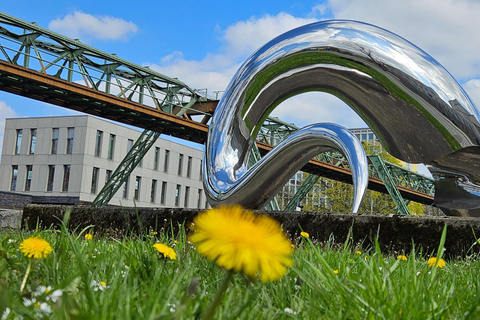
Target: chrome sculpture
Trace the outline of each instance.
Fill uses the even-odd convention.
[[[373,130],[386,150],[395,157],[410,163],[425,163],[436,179],[435,204],[448,215],[480,216],[480,137],[479,111],[455,79],[432,57],[408,41],[386,30],[362,22],[333,20],[313,23],[289,31],[270,41],[250,56],[233,77],[212,119],[203,165],[205,190],[211,204],[235,202],[251,208],[262,208],[282,186],[313,155],[328,148],[336,149],[345,154],[351,167],[355,188],[353,213],[357,210],[367,185],[366,166],[363,152],[344,128],[331,124],[318,124],[305,128],[277,147],[251,169],[247,170],[247,160],[256,136],[266,116],[280,103],[291,96],[308,91],[322,91],[335,95],[349,105]],[[310,141],[317,138],[317,144]]]

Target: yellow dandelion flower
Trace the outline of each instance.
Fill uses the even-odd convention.
[[[85,234],[85,238],[86,240],[90,240],[94,237],[93,236],[92,234],[87,234],[89,233]]]
[[[398,255],[397,258],[399,260],[405,260],[406,262],[407,258],[405,255]]]
[[[176,254],[174,250],[170,247],[162,243],[157,243],[152,246],[157,250],[157,251],[163,254],[165,258],[167,257],[171,259],[172,260],[176,260]]]
[[[153,235],[157,235],[157,232],[155,231],[151,231],[152,236]]]
[[[305,238],[309,238],[309,233],[305,232],[301,232],[300,235]]]
[[[220,267],[237,272],[242,272],[254,279],[259,274],[262,282],[279,280],[287,271],[286,267],[294,265],[289,256],[294,252],[291,243],[284,234],[279,223],[271,217],[255,214],[251,211],[245,210],[240,206],[235,205],[210,209],[199,214],[190,228],[195,232],[190,238],[190,241],[197,244],[197,249],[200,254],[211,260],[215,260]]]
[[[433,258],[428,259],[427,263],[429,267],[434,267],[436,263],[439,268],[442,268],[446,266],[446,262],[441,258],[438,260],[438,264],[437,262],[437,258],[435,257],[431,257]]]
[[[362,252],[357,250],[356,253],[356,255],[361,255],[362,253]]]
[[[333,272],[335,274],[339,274],[339,270],[338,269],[334,269]]]
[[[32,258],[38,259],[46,257],[53,252],[51,245],[45,240],[38,237],[31,237],[22,241],[19,246],[20,251],[27,257]]]

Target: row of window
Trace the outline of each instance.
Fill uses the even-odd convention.
[[[67,192],[69,187],[70,173],[71,166],[69,165],[63,165],[63,173],[62,192]],[[53,192],[53,187],[55,171],[55,165],[48,165],[48,176],[46,188],[46,192]],[[26,165],[26,173],[25,178],[24,191],[31,191],[32,176],[33,170],[33,165]],[[12,176],[10,188],[11,191],[17,191],[18,165],[12,165]]]
[[[46,192],[52,192],[53,189],[56,165],[48,165],[48,176],[46,188]],[[62,192],[67,192],[69,185],[71,165],[63,165],[63,173]],[[91,191],[92,194],[96,194],[97,192],[100,167],[94,167],[92,172]],[[26,178],[24,187],[24,191],[30,191],[32,179],[33,165],[26,165]],[[18,170],[18,165],[12,165],[12,176],[10,190],[15,192],[17,188]],[[157,189],[158,181],[153,178],[150,191],[150,203],[157,203]],[[137,202],[140,198],[140,189],[142,177],[136,176],[134,188],[134,198]],[[166,201],[167,185],[168,185],[166,181],[162,181],[160,199],[160,204],[165,205]],[[184,207],[188,207],[190,195],[190,187],[185,185],[183,197],[183,203]],[[177,183],[175,193],[175,206],[179,207],[181,196],[182,186]],[[129,176],[122,186],[122,198],[127,199],[128,195]],[[202,189],[198,189],[197,202],[197,208],[200,208],[202,201]],[[108,182],[112,174],[112,170],[106,170],[105,179],[105,184]],[[208,206],[206,202],[204,206]]]
[[[103,135],[103,131],[97,130],[94,154],[95,157],[101,157]],[[58,150],[59,128],[52,128],[51,150],[51,154],[57,154]],[[107,160],[113,160],[115,149],[116,135],[110,133],[108,143],[108,147]],[[74,137],[74,128],[67,128],[67,137],[66,154],[72,154]],[[37,135],[37,129],[35,128],[30,129],[29,148],[29,154],[35,154],[35,150]],[[16,133],[15,155],[19,155],[20,153],[23,134],[24,129],[17,129]],[[160,147],[155,147],[154,154],[154,159],[153,170],[159,171]],[[164,155],[164,161],[163,172],[167,173],[169,168],[170,154],[170,150],[165,150]],[[179,177],[183,175],[183,168],[184,154],[179,153],[177,173]],[[191,168],[193,160],[192,156],[187,156],[187,164],[186,177],[191,179]],[[128,139],[126,152],[128,153],[133,146],[133,139]],[[142,166],[142,159],[137,166]],[[200,173],[201,171],[201,164],[200,166]],[[200,180],[201,178],[201,172],[200,174]]]
[[[100,168],[94,167],[92,172],[91,191],[92,194],[97,194],[98,180]],[[157,188],[158,182],[156,179],[152,179],[150,191],[150,203],[157,203],[157,195],[158,191]],[[142,177],[140,176],[135,176],[134,193],[134,200],[138,201],[140,198],[140,189]],[[160,197],[160,204],[165,205],[166,203],[167,185],[168,185],[166,181],[162,181]],[[179,207],[181,196],[182,186],[177,183],[175,193],[175,206]],[[129,177],[127,177],[126,181],[123,182],[122,187],[122,198],[127,200],[128,196]],[[185,186],[183,198],[184,202],[184,207],[188,207],[189,200],[190,196],[190,186]],[[200,207],[202,200],[202,189],[198,189],[197,202],[197,208],[201,208]],[[105,175],[105,183],[106,185],[112,175],[112,171],[107,169]]]
[[[57,154],[58,150],[59,128],[52,128],[52,134],[50,154]],[[37,137],[37,128],[31,128],[30,130],[29,145],[28,154],[35,154],[36,143]],[[67,129],[67,137],[66,154],[72,154],[73,150],[74,130],[72,126]],[[23,135],[24,135],[24,129],[16,129],[16,140],[14,154],[19,155],[20,153]]]
[[[102,144],[103,138],[103,131],[97,130],[95,147],[95,151],[94,153],[95,157],[101,157]],[[116,136],[113,134],[109,134],[109,140],[107,158],[109,160],[113,160],[114,153],[115,147]],[[157,171],[159,170],[160,154],[160,147],[155,147],[154,151],[154,155],[153,170]],[[170,150],[165,149],[164,154],[164,159],[163,172],[168,173],[170,158]],[[178,162],[177,175],[182,177],[183,173],[183,168],[184,154],[179,153]],[[190,155],[187,158],[187,166],[186,177],[191,179],[191,170],[193,159]],[[127,148],[127,154],[133,146],[133,140],[128,139]],[[142,159],[137,166],[142,166]],[[200,180],[201,178],[201,162],[200,167]]]
[[[360,142],[361,141],[378,141],[378,139],[374,133],[370,132],[365,132],[360,133],[358,132],[354,132],[354,134]]]

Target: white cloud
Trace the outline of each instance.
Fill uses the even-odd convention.
[[[209,92],[218,91],[223,91],[243,61],[258,48],[275,37],[289,30],[304,24],[315,21],[314,19],[297,18],[285,13],[281,13],[276,16],[267,15],[260,18],[251,18],[246,21],[240,21],[228,27],[223,31],[217,27],[217,32],[221,33],[220,39],[222,44],[218,52],[208,54],[200,61],[193,61],[185,60],[181,52],[174,52],[163,58],[160,64],[148,63],[144,63],[150,68],[161,73],[178,78],[192,88],[208,88]]]
[[[17,113],[9,106],[3,101],[0,101],[0,157],[2,153],[3,140],[5,125],[5,119],[8,118],[13,118],[17,117]]]
[[[474,104],[479,108],[480,106],[480,79],[473,79],[468,81],[464,84],[462,86],[465,90],[471,99]]]
[[[95,16],[78,11],[76,11],[72,14],[68,14],[63,18],[59,18],[50,22],[49,25],[49,29],[55,31],[72,38],[77,38],[83,41],[88,42],[89,39],[113,40],[125,39],[131,33],[135,34],[138,30],[138,27],[133,23],[121,19],[108,16]]]
[[[360,1],[350,0],[329,0],[329,5],[336,19],[344,19],[357,20],[373,24],[398,34],[427,52],[459,80],[466,79],[476,76],[480,76],[480,35],[478,31],[480,27],[480,2],[467,0],[409,0],[401,1],[367,0]]]
[[[277,36],[287,31],[305,24],[316,21],[316,19],[309,19],[294,17],[285,13],[281,13],[275,16],[267,15],[258,19],[253,17],[246,21],[242,21],[230,26],[225,30],[222,39],[226,42],[225,50],[229,55],[238,57],[247,56],[251,54],[259,48]]]

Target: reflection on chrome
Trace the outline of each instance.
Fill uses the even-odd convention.
[[[480,136],[479,111],[453,77],[435,60],[426,53],[406,40],[386,30],[371,25],[353,21],[334,21],[317,22],[291,30],[270,41],[248,58],[232,79],[212,119],[204,160],[204,183],[210,203],[236,202],[252,208],[261,208],[305,162],[311,148],[317,153],[327,147],[350,153],[349,164],[357,176],[353,174],[356,193],[354,203],[361,201],[366,183],[363,179],[364,164],[354,159],[362,158],[361,152],[354,147],[347,134],[330,136],[319,134],[318,147],[302,147],[302,142],[286,142],[274,148],[266,158],[247,171],[247,161],[256,136],[266,116],[285,99],[307,91],[322,91],[335,95],[356,111],[378,136],[385,149],[394,156],[407,162],[428,164],[437,180],[436,185],[435,204],[449,215],[480,216],[480,199],[473,190],[480,183]],[[328,124],[307,127],[292,139],[304,139],[310,130],[343,132],[340,127]]]

